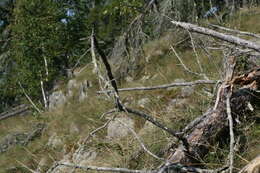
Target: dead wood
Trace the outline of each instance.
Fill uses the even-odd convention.
[[[238,76],[233,78],[236,79],[229,82],[224,83],[220,88],[219,97],[218,103],[216,108],[211,108],[200,118],[196,120],[196,123],[192,123],[188,124],[190,133],[185,136],[186,139],[189,146],[188,151],[181,145],[169,156],[169,160],[173,163],[181,163],[183,164],[200,162],[198,160],[203,158],[208,152],[210,148],[221,134],[226,131],[227,131],[229,126],[227,118],[226,104],[228,93],[232,92],[231,91],[231,87],[236,84],[250,83],[252,85],[247,85],[242,88],[237,90],[232,93],[230,101],[230,105],[232,112],[232,117],[238,117],[245,114],[249,112],[248,103],[252,103],[253,107],[260,103],[260,93],[256,91],[260,88],[260,75],[257,70],[253,70],[245,75]]]
[[[20,115],[24,113],[30,109],[30,106],[22,104],[23,105],[20,105],[11,109],[8,111],[4,112],[0,114],[0,121],[11,117],[14,116]]]
[[[250,41],[236,37],[235,36],[221,33],[214,30],[203,27],[198,26],[193,24],[183,22],[171,21],[174,25],[179,26],[192,32],[196,32],[202,34],[214,37],[228,42],[234,44],[248,48],[255,50],[255,51],[260,52],[260,45]]]
[[[260,38],[260,35],[255,34],[250,32],[241,31],[229,28],[224,27],[222,26],[211,24],[208,25],[214,28],[219,29],[220,29],[224,31],[230,32],[238,34],[245,35],[257,38]]]
[[[246,165],[239,173],[259,173],[260,171],[260,155],[258,155],[258,156]]]
[[[139,117],[143,118],[163,130],[177,138],[181,141],[185,147],[187,147],[187,143],[185,138],[183,138],[183,134],[171,129],[171,128],[166,127],[165,125],[161,123],[151,116],[150,115],[140,111],[129,108],[124,106],[121,101],[119,95],[117,84],[112,72],[111,67],[105,54],[101,48],[100,50],[99,44],[96,38],[95,33],[92,34],[92,38],[94,41],[94,47],[97,51],[100,56],[103,63],[105,67],[107,74],[107,76],[112,87],[114,92],[113,93],[115,101],[116,108],[120,111],[132,114]]]
[[[205,84],[215,84],[219,81],[213,80],[195,80],[197,81],[185,82],[173,83],[161,85],[156,86],[144,87],[127,88],[122,88],[118,89],[118,92],[131,91],[137,91],[152,90],[165,89],[175,87],[192,86],[196,85]],[[112,90],[105,90],[101,91],[96,92],[100,94],[105,93],[110,93],[114,91]]]

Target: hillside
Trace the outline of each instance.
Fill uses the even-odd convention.
[[[94,67],[92,62],[77,69],[78,73],[72,78],[58,82],[57,86],[53,91],[53,108],[42,113],[30,112],[21,116],[16,116],[0,121],[0,172],[6,173],[17,172],[50,172],[54,173],[63,172],[87,172],[80,169],[76,169],[60,166],[51,170],[55,162],[71,163],[82,166],[115,167],[143,170],[148,170],[156,168],[162,164],[162,160],[154,157],[141,147],[140,142],[144,144],[146,148],[160,158],[167,158],[180,143],[176,138],[143,119],[127,113],[114,111],[114,101],[110,94],[98,93],[102,88],[110,90],[112,86],[104,86],[104,81],[93,71]],[[134,66],[123,65],[119,68],[110,60],[115,76],[119,78],[118,83],[119,88],[147,87],[173,83],[180,83],[198,80],[212,80],[217,81],[222,79],[224,70],[222,57],[235,47],[228,45],[224,49],[226,43],[211,37],[185,31],[181,29],[173,28],[162,35],[159,39],[149,41],[143,45],[143,55],[136,60]],[[166,126],[177,131],[182,130],[187,124],[207,111],[210,106],[214,105],[217,93],[217,87],[215,83],[180,87],[170,87],[166,89],[129,91],[119,92],[121,100],[126,106],[147,113]],[[238,122],[235,130],[235,134],[237,143],[235,151],[234,172],[238,172],[243,167],[260,154],[260,128],[259,124],[260,112],[255,108],[253,115],[242,117],[236,117]],[[223,26],[260,35],[260,7],[240,11]],[[227,164],[229,151],[229,137],[210,146],[210,151],[200,161],[203,168],[212,169],[220,168]],[[240,55],[237,63],[236,74],[245,72],[256,66],[260,67],[259,54],[255,58],[249,58],[245,55]],[[99,75],[106,76],[106,70],[99,59]],[[216,20],[212,19],[199,21],[202,26],[208,27],[207,22],[218,24]],[[237,34],[232,34],[252,41],[260,43],[260,39],[250,37]],[[126,67],[130,69],[126,76],[121,77]]]

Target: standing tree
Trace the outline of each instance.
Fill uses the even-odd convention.
[[[65,2],[48,0],[44,1],[38,0],[21,0],[16,2],[14,12],[14,20],[11,27],[12,31],[12,56],[14,63],[13,73],[15,77],[15,83],[20,82],[27,92],[28,91],[31,97],[36,100],[42,100],[42,95],[41,90],[42,86],[46,92],[52,88],[54,80],[66,75],[66,70],[72,67],[75,63],[76,57],[82,53],[85,47],[79,40],[81,38],[85,35],[84,30],[84,24],[82,22],[79,14],[73,11],[77,4],[71,4],[72,8],[67,8]]]

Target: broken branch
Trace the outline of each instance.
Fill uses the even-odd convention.
[[[253,37],[260,38],[260,36],[256,34],[249,32],[241,31],[229,28],[227,28],[225,27],[212,24],[209,24],[209,26],[210,26],[217,29],[221,29],[221,30],[230,32],[238,34],[245,35]]]
[[[203,27],[198,26],[193,24],[182,22],[180,22],[174,21],[173,20],[171,21],[174,25],[179,26],[190,31],[195,32],[206,35],[214,37],[228,42],[234,44],[249,48],[254,50],[260,52],[260,45],[250,41],[236,37],[232,35],[225,34],[215,31],[214,30]]]
[[[148,87],[144,87],[128,88],[124,88],[118,89],[119,92],[130,91],[137,91],[150,90],[165,89],[173,87],[190,86],[204,84],[215,84],[219,81],[213,80],[195,80],[197,81],[187,82],[173,83],[161,85]],[[104,93],[110,93],[114,91],[112,90],[106,90],[102,91],[98,91],[97,93],[101,94]]]

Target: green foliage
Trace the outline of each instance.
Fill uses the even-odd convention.
[[[22,0],[17,2],[14,11],[14,22],[11,27],[13,36],[12,43],[12,56],[15,63],[13,72],[15,75],[15,83],[20,82],[29,93],[32,98],[39,99],[41,94],[41,90],[40,81],[43,81],[45,89],[49,90],[52,86],[53,81],[58,78],[65,75],[66,69],[68,69],[75,64],[76,58],[81,55],[84,49],[84,44],[80,44],[79,39],[85,35],[81,31],[81,28],[84,32],[84,25],[77,16],[73,16],[70,18],[67,16],[61,3],[50,0],[43,1],[39,0]],[[64,22],[60,21],[66,17],[69,18]]]

